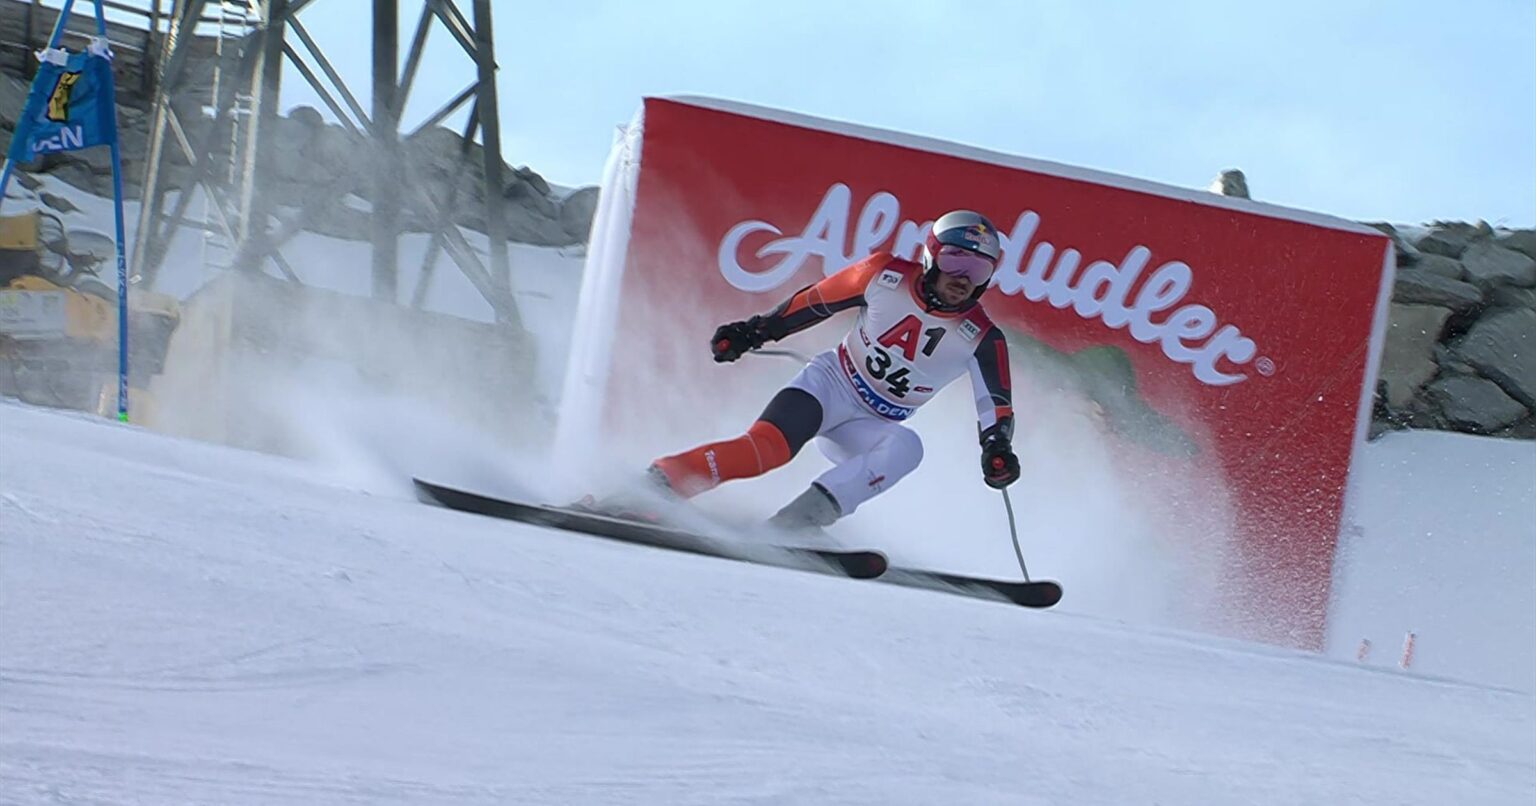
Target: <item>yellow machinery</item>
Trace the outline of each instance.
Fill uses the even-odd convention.
[[[41,209],[14,215],[0,215],[0,394],[38,405],[75,409],[109,415],[115,412],[118,365],[117,291],[97,277],[100,266],[114,266],[115,248],[111,239],[90,231],[68,232],[59,218]],[[169,340],[180,319],[177,301],[169,296],[131,289],[129,297],[129,364],[130,412],[147,402],[149,380],[162,371]]]

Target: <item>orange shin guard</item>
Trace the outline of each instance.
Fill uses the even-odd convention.
[[[725,481],[758,476],[788,463],[792,454],[780,428],[764,420],[757,420],[742,436],[729,440],[708,443],[684,452],[656,460],[654,464],[666,477],[673,490],[684,497],[690,497],[714,488]]]

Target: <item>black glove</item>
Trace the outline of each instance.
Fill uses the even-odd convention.
[[[760,317],[754,317],[748,320],[729,323],[718,327],[711,340],[711,349],[716,362],[733,362],[749,351],[761,347],[766,340],[766,336],[762,331]]]
[[[985,435],[982,439],[982,454],[981,458],[984,480],[987,485],[995,489],[1002,489],[1020,479],[1020,467],[1018,459],[1011,449],[1011,443],[1006,435],[999,433]]]

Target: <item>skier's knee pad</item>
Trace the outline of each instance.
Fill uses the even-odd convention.
[[[758,456],[760,467],[758,474],[764,473],[787,464],[793,456],[793,451],[785,436],[778,426],[765,420],[758,420],[747,430],[746,439],[750,440]]]

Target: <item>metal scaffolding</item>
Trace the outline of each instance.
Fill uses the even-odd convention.
[[[445,251],[491,306],[498,322],[521,329],[512,295],[503,216],[503,163],[500,147],[490,0],[471,0],[472,20],[465,17],[454,0],[426,0],[401,70],[398,0],[372,0],[372,107],[366,111],[300,17],[315,0],[172,0],[157,65],[141,211],[131,264],[138,282],[151,288],[174,237],[183,226],[212,227],[214,237],[226,243],[234,269],[260,272],[269,260],[289,281],[300,282],[300,275],[283,255],[283,247],[315,216],[322,215],[355,188],[371,186],[372,297],[393,303],[399,300],[398,240],[407,208],[431,224],[432,239],[410,304],[420,307],[439,255]],[[452,183],[445,198],[435,198],[426,182],[417,181],[408,160],[401,159],[400,115],[412,91],[428,36],[439,24],[470,57],[476,68],[466,87],[403,137],[434,127],[470,103],[459,170],[465,169],[476,132],[482,135],[484,217],[489,245],[489,266],[482,262],[452,220],[458,182]],[[281,81],[285,59],[316,93],[358,146],[349,150],[350,166],[342,174],[354,185],[307,197],[297,209],[279,213],[269,187]],[[186,91],[190,84],[188,50],[209,17],[220,20],[211,96]],[[173,150],[189,168],[180,193],[167,205]],[[189,219],[187,211],[200,190],[211,212],[204,224]],[[211,124],[189,127],[190,116],[207,116],[211,110]],[[210,1],[221,4],[216,15],[205,16]]]

